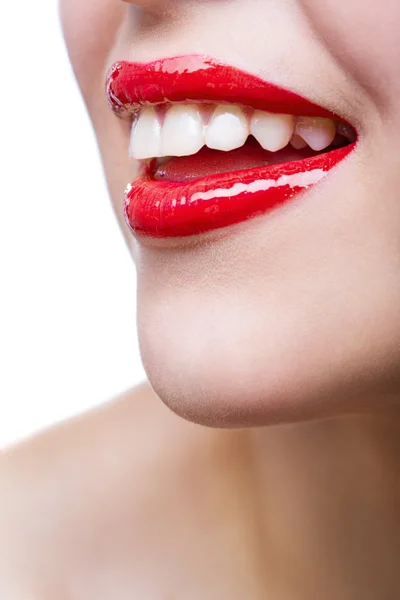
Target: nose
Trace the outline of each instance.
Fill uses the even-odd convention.
[[[141,8],[148,11],[154,12],[158,12],[163,10],[168,7],[170,7],[178,3],[178,1],[182,2],[182,0],[122,0],[125,2]]]

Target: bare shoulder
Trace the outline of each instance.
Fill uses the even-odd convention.
[[[137,513],[138,518],[159,508],[156,499],[167,494],[179,504],[186,494],[197,494],[199,482],[213,477],[213,472],[221,470],[228,473],[228,463],[235,462],[235,454],[242,456],[240,435],[233,432],[210,429],[187,422],[170,411],[157,396],[147,383],[125,393],[111,402],[87,413],[55,426],[0,454],[0,530],[9,526],[1,522],[2,516],[10,525],[47,509],[54,521],[76,523],[93,517],[96,508],[109,514]]]
[[[61,470],[76,469],[88,476],[91,471],[97,472],[99,467],[104,475],[109,471],[126,469],[126,474],[133,468],[153,468],[170,463],[176,468],[190,456],[192,460],[196,454],[205,458],[210,447],[215,451],[216,447],[222,447],[234,437],[231,433],[202,427],[188,422],[174,414],[162,402],[152,389],[148,383],[144,383],[120,395],[114,400],[84,414],[52,427],[13,447],[0,454],[0,480],[8,475],[30,479],[30,485],[35,482],[28,476],[34,472],[36,481],[40,475],[45,477],[59,474]]]
[[[177,565],[172,546],[195,576],[197,566],[183,549],[188,540],[203,540],[205,554],[210,541],[203,528],[218,516],[220,537],[231,547],[231,524],[240,520],[229,513],[236,510],[237,496],[231,490],[238,488],[238,469],[244,456],[240,434],[207,429],[184,421],[166,408],[148,385],[142,385],[100,408],[50,429],[0,455],[0,597],[5,597],[7,581],[36,590],[39,597],[102,598],[96,586],[105,576],[110,581],[123,581],[127,589],[155,584],[151,575],[157,563],[160,574],[160,585],[168,581]],[[93,589],[93,594],[67,595],[63,591],[72,582]],[[154,591],[145,597],[164,597]],[[180,565],[175,576],[179,582],[181,569]]]

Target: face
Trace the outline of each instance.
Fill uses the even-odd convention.
[[[245,0],[140,0],[131,3],[118,0],[61,0],[62,21],[71,60],[97,135],[112,200],[135,260],[138,274],[138,328],[143,359],[150,381],[162,400],[180,415],[204,424],[220,426],[259,425],[331,415],[351,411],[380,410],[396,402],[400,397],[400,166],[398,151],[400,140],[400,44],[398,40],[400,5],[396,2],[381,3],[373,0]],[[131,234],[123,219],[124,190],[134,176],[136,164],[128,155],[131,122],[110,110],[104,90],[107,72],[116,61],[148,62],[164,58],[191,54],[206,55],[295,93],[345,120],[357,130],[356,148],[321,181],[280,206],[251,218],[198,236],[163,238]]]

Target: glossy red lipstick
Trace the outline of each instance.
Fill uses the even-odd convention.
[[[125,212],[128,224],[135,233],[158,237],[177,237],[195,235],[236,223],[265,213],[319,182],[355,148],[355,142],[343,147],[298,160],[294,160],[247,169],[210,175],[184,181],[160,181],[155,178],[150,167],[128,185],[125,196]],[[326,109],[318,106],[292,92],[282,89],[257,77],[207,57],[195,55],[165,59],[146,64],[122,62],[115,63],[107,75],[107,95],[110,106],[118,116],[127,117],[138,112],[144,105],[159,105],[188,102],[205,103],[229,103],[263,111],[301,116],[324,117],[344,122],[339,117]]]

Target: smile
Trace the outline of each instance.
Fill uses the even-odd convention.
[[[268,212],[318,183],[355,148],[357,137],[355,129],[338,116],[289,91],[282,89],[259,78],[209,58],[195,55],[161,60],[147,64],[122,62],[115,63],[107,75],[107,95],[110,106],[118,116],[132,121],[129,153],[134,163],[135,176],[125,192],[125,213],[128,224],[135,234],[157,237],[179,237],[195,235],[250,219]]]

